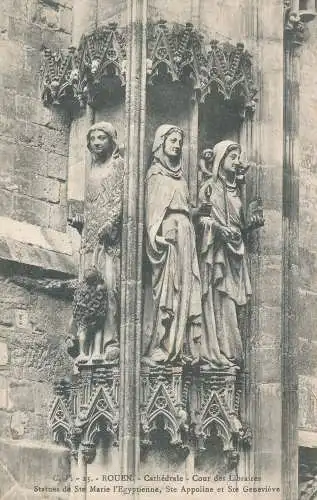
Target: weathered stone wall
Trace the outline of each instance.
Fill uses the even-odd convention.
[[[71,365],[64,345],[71,312],[69,303],[35,291],[30,291],[9,281],[10,275],[30,273],[30,264],[42,269],[42,274],[49,270],[73,273],[71,247],[68,243],[66,231],[66,190],[69,124],[68,117],[54,110],[45,109],[41,101],[40,84],[41,49],[45,46],[52,48],[66,48],[71,44],[72,4],[70,0],[53,1],[27,0],[3,0],[1,4],[0,23],[0,154],[1,158],[0,187],[0,213],[2,217],[0,231],[1,250],[0,283],[0,466],[0,497],[6,494],[6,498],[34,498],[33,485],[51,486],[53,476],[68,468],[68,453],[51,444],[47,420],[53,395],[53,382],[71,372]]]
[[[36,0],[22,1],[3,0],[0,23],[1,29],[0,55],[2,63],[0,79],[0,148],[2,160],[0,191],[0,200],[1,214],[60,231],[66,231],[66,190],[65,186],[67,171],[68,139],[68,120],[64,115],[45,109],[41,102],[39,85],[40,81],[41,49],[45,46],[58,49],[68,47],[71,42],[71,31],[72,15],[71,2],[67,0],[48,2]]]
[[[299,215],[300,219],[299,228],[300,263],[299,268],[299,309],[298,313],[299,325],[299,372],[300,376],[299,407],[299,428],[317,431],[316,395],[317,373],[317,332],[316,328],[317,314],[317,221],[316,214],[317,192],[317,153],[316,130],[317,95],[317,78],[314,69],[317,62],[317,24],[315,19],[309,25],[310,36],[303,46],[300,58],[301,62],[300,75],[300,126],[299,130],[300,136],[300,194]],[[312,444],[317,445],[317,434]]]

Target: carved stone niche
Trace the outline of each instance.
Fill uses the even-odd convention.
[[[51,408],[48,422],[55,442],[64,445],[70,449],[73,456],[77,461],[79,449],[87,463],[91,463],[94,459],[99,438],[107,436],[114,447],[118,445],[119,416],[119,371],[117,367],[93,366],[79,367],[79,373],[73,376],[71,380],[63,380],[55,384],[55,392],[56,396]]]
[[[147,451],[152,447],[158,446],[165,447],[171,446],[181,458],[186,458],[189,452],[188,440],[189,436],[188,416],[188,393],[191,380],[191,376],[189,372],[184,372],[182,366],[162,366],[154,367],[143,366],[141,373],[141,445],[144,458]]]
[[[204,469],[204,462],[212,466],[211,454],[215,456],[217,447],[222,466],[214,460],[215,472],[224,472],[236,469],[239,462],[239,455],[242,450],[247,450],[251,447],[252,439],[251,431],[247,425],[242,424],[240,417],[240,399],[242,390],[241,377],[235,366],[228,370],[221,371],[212,369],[200,373],[195,380],[191,394],[192,401],[197,403],[191,405],[191,426],[197,454],[196,464],[199,469]]]
[[[141,374],[141,443],[144,459],[151,448],[161,448],[166,450],[171,446],[182,461],[193,450],[198,468],[202,468],[205,460],[210,463],[210,455],[209,444],[215,438],[222,444],[219,453],[224,461],[224,468],[226,472],[237,468],[241,451],[250,449],[252,442],[252,436],[251,431],[247,425],[242,424],[240,417],[241,376],[237,376],[236,368],[222,371],[212,370],[202,372],[197,368],[192,368],[177,366],[166,366],[154,367],[143,366]]]
[[[149,23],[147,29],[147,81],[149,86],[162,81],[169,82],[188,81],[202,103],[210,93],[219,93],[226,101],[236,97],[240,100],[241,112],[254,111],[256,89],[252,77],[251,55],[245,50],[242,43],[234,45],[228,43],[223,44],[214,39],[208,46],[201,33],[190,23],[182,24],[170,24],[162,20],[155,24]],[[126,80],[127,57],[126,53],[127,41],[127,28],[112,23],[98,28],[93,32],[82,37],[78,49],[71,46],[67,52],[54,52],[45,47],[42,68],[42,98],[44,105],[60,105],[70,107],[77,105],[83,107],[88,103],[94,107],[103,93],[105,99],[115,93],[118,88],[125,86]]]

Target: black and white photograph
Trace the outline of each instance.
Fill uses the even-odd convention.
[[[134,500],[317,500],[317,0],[1,0],[0,19],[0,500],[92,500],[130,498]]]

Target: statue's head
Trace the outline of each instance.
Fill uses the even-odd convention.
[[[177,166],[180,162],[182,153],[184,132],[179,127],[172,125],[164,124],[159,127],[156,131],[152,149],[153,157],[160,161],[162,164],[166,164],[165,158],[167,158],[170,163]]]
[[[208,164],[212,162],[214,155],[213,150],[209,148],[205,149],[204,149],[201,155],[201,158],[207,162]]]
[[[118,154],[117,134],[116,130],[111,123],[102,121],[94,124],[89,130],[87,134],[87,146],[89,150],[92,154],[95,160],[99,162],[103,162],[112,156],[116,157],[119,153]]]
[[[212,170],[214,179],[219,175],[225,177],[232,177],[236,175],[237,171],[241,164],[240,158],[241,152],[241,148],[239,144],[229,140],[225,140],[216,144],[213,151],[214,153],[214,157],[213,166]]]

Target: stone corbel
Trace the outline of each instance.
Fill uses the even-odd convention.
[[[66,380],[62,380],[55,384],[54,390],[56,395],[51,408],[49,419],[49,425],[55,442],[63,444],[70,449],[73,456],[77,461],[80,452],[86,463],[91,463],[94,459],[99,434],[106,432],[112,436],[112,446],[118,446],[119,419],[118,398],[119,374],[117,368],[109,368],[92,366],[85,368],[83,373],[79,372],[72,382]]]
[[[308,32],[307,23],[313,20],[316,16],[316,12],[312,10],[303,10],[295,11],[292,9],[291,0],[284,0],[284,21],[285,35],[287,40],[294,46],[301,46],[308,37]]]
[[[75,292],[78,287],[79,283],[79,279],[69,279],[61,280],[63,279],[43,278],[33,278],[28,276],[18,275],[14,275],[7,279],[10,282],[15,284],[28,290],[39,291],[51,296],[56,297],[62,297],[65,299],[72,300]]]
[[[201,373],[198,381],[199,387],[199,404],[192,419],[192,424],[193,436],[196,442],[196,447],[198,454],[205,451],[209,436],[214,432],[221,439],[223,447],[223,451],[228,471],[235,469],[239,462],[239,456],[241,451],[250,449],[252,441],[252,436],[250,428],[241,422],[239,412],[241,391],[234,368],[226,372],[212,371]]]
[[[187,407],[189,385],[190,381],[183,373],[183,367],[162,367],[157,368],[143,367],[142,372],[141,411],[141,444],[143,455],[153,446],[151,435],[154,431],[158,431],[167,432],[170,438],[170,444],[177,452],[181,459],[185,459],[189,452],[188,441],[189,431]]]

